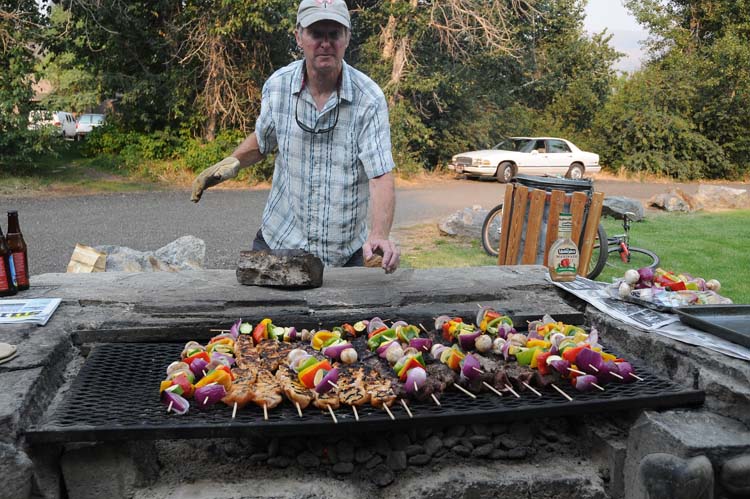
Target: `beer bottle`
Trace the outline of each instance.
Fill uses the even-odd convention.
[[[12,260],[11,252],[7,244],[1,228],[0,229],[0,296],[10,296],[16,294],[17,290],[13,279]]]
[[[29,273],[28,264],[27,247],[20,229],[18,218],[18,213],[16,210],[8,211],[7,244],[11,252],[15,271],[15,277],[17,288],[20,291],[29,289]]]

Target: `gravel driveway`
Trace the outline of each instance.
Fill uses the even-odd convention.
[[[64,272],[76,242],[88,245],[108,244],[126,246],[139,250],[154,250],[184,235],[193,235],[206,241],[206,268],[234,269],[240,249],[248,249],[260,223],[263,208],[268,194],[268,190],[231,190],[211,189],[198,204],[190,203],[188,191],[173,191],[77,196],[0,199],[1,213],[9,209],[18,209],[22,229],[29,248],[29,263],[32,273]],[[505,186],[496,182],[449,179],[402,185],[397,190],[397,210],[393,227],[400,228],[437,221],[465,207],[480,205],[488,209],[503,199]],[[666,192],[672,187],[679,187],[689,194],[697,192],[698,184],[645,183],[597,179],[595,188],[609,195],[622,195],[645,201],[655,194]],[[727,183],[722,185],[747,189],[749,184]]]

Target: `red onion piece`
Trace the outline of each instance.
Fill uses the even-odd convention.
[[[367,329],[368,334],[375,330],[386,326],[384,322],[379,317],[375,317],[370,320],[368,324]]]
[[[292,362],[290,364],[290,368],[296,372],[300,372],[298,370],[299,366],[312,356],[309,354],[303,354],[305,355],[300,355],[296,356]]]
[[[544,337],[538,333],[536,329],[530,330],[532,329],[530,329],[527,334],[527,338],[530,339],[535,339],[544,340]]]
[[[179,415],[187,413],[190,405],[188,401],[183,397],[170,391],[166,390],[162,392],[161,399],[162,403],[169,407],[171,403],[170,411],[174,412]]]
[[[190,364],[190,370],[194,375],[196,381],[200,380],[204,375],[204,371],[207,372],[206,368],[208,364],[204,359],[200,358],[195,358]]]
[[[481,365],[479,361],[471,354],[467,354],[463,361],[461,371],[462,375],[468,379],[473,380],[477,378],[481,375]]]
[[[435,319],[435,330],[440,331],[442,330],[443,325],[451,320],[451,317],[447,315],[441,315]]]
[[[639,278],[639,284],[644,284],[645,286],[648,282],[649,286],[653,282],[654,276],[654,272],[652,268],[648,267],[644,267],[639,269],[638,268]]]
[[[404,389],[407,394],[413,394],[421,388],[425,384],[427,377],[427,373],[423,368],[419,367],[412,367],[407,373],[406,379],[404,383]],[[414,388],[416,383],[416,389]]]
[[[330,358],[334,360],[339,360],[341,353],[344,350],[348,348],[352,348],[351,343],[345,342],[343,343],[337,344],[326,347],[322,349],[322,353]]]
[[[631,364],[627,361],[623,361],[616,364],[620,375],[623,379],[618,381],[625,383],[630,383],[636,381],[637,378],[631,375],[634,374],[634,370]]]
[[[226,395],[226,390],[223,385],[211,383],[211,384],[197,388],[194,394],[194,399],[197,406],[202,409],[217,403]]]
[[[562,375],[567,376],[570,374],[569,369],[571,365],[569,361],[562,359],[554,360],[548,363],[549,367],[550,366]]]
[[[414,348],[422,352],[429,352],[432,346],[432,340],[429,338],[414,338],[409,341],[409,346]]]
[[[386,352],[393,344],[393,343],[397,341],[398,340],[392,340],[383,343],[377,347],[376,352],[381,358],[385,358]]]
[[[582,348],[576,356],[575,363],[579,369],[587,373],[588,374],[597,375],[603,370],[603,361],[601,355],[597,352],[588,348]]]
[[[242,322],[242,321],[243,320],[239,319],[231,326],[230,331],[231,336],[235,339],[237,339],[239,335],[239,329]]]
[[[593,375],[579,375],[574,380],[573,384],[576,390],[584,392],[591,390],[594,388],[593,384],[597,382],[598,378]]]
[[[614,382],[619,382],[624,381],[616,376],[614,376],[610,373],[613,373],[619,376],[619,369],[617,365],[612,361],[607,361],[602,363],[600,371],[597,375],[598,379],[603,383]]]
[[[475,348],[475,340],[483,333],[479,330],[469,333],[462,333],[458,335],[459,344],[463,350],[469,350]]]
[[[216,360],[229,367],[233,366],[235,362],[235,358],[230,355],[219,352],[211,352],[211,361]]]
[[[338,368],[333,368],[325,374],[320,382],[315,387],[315,391],[320,394],[325,393],[332,389],[338,380]]]

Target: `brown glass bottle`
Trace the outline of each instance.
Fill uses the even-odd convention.
[[[18,214],[16,210],[8,211],[8,220],[7,243],[12,255],[15,272],[17,290],[21,291],[29,289],[30,282],[28,265],[27,246],[20,229],[18,218]]]
[[[12,274],[12,259],[11,252],[6,242],[6,241],[1,228],[0,231],[0,296],[10,296],[16,294],[17,291]]]

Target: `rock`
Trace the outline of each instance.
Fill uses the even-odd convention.
[[[366,469],[372,469],[376,466],[382,463],[383,463],[383,458],[379,455],[374,455],[365,465]]]
[[[469,447],[462,445],[457,445],[452,448],[453,452],[458,455],[463,457],[467,457],[471,455],[471,450]]]
[[[425,452],[430,456],[434,455],[437,451],[443,447],[443,442],[440,438],[436,436],[432,436],[425,441],[424,446]]]
[[[695,199],[702,204],[708,209],[745,209],[750,208],[750,195],[746,189],[738,189],[726,187],[700,184]]]
[[[490,436],[491,432],[490,426],[483,424],[474,424],[470,426],[470,429],[474,435],[479,436]]]
[[[508,431],[508,425],[504,423],[496,423],[491,425],[491,431],[493,435],[497,435],[505,433]]]
[[[283,456],[270,457],[267,462],[269,466],[277,468],[287,468],[291,463],[291,459],[287,457]]]
[[[338,457],[338,462],[350,463],[354,460],[354,445],[352,441],[347,439],[345,439],[338,442],[336,446]]]
[[[267,452],[270,457],[274,457],[278,455],[279,451],[279,439],[277,438],[272,438],[268,445]]]
[[[427,464],[431,459],[430,455],[424,454],[420,454],[412,456],[411,456],[407,462],[411,465],[421,466]]]
[[[477,204],[470,208],[465,208],[449,216],[438,224],[438,229],[442,234],[452,236],[458,236],[474,238],[481,238],[481,231],[484,220],[489,212]]]
[[[462,425],[458,425],[449,427],[445,434],[450,437],[461,437],[465,434],[466,430],[466,427]]]
[[[385,457],[390,454],[391,449],[387,441],[383,439],[380,439],[375,442],[374,449],[377,453],[383,457]]]
[[[386,462],[390,468],[395,471],[400,471],[406,469],[407,465],[407,456],[405,451],[397,450],[393,450],[389,455]]]
[[[373,468],[372,467],[372,472],[369,474],[370,478],[375,485],[379,487],[384,487],[388,485],[394,481],[395,476],[393,472],[389,468],[382,464],[380,464]]]
[[[431,436],[433,433],[433,428],[429,426],[425,425],[418,427],[417,430],[417,438],[420,440],[424,440]]]
[[[738,497],[750,497],[750,454],[746,454],[731,459],[723,463],[720,473],[720,482],[723,487],[732,494]]]
[[[671,212],[675,211],[690,212],[701,210],[704,206],[697,200],[680,189],[676,188],[665,194],[657,194],[648,200],[648,205],[654,207],[660,208],[666,211]]]
[[[621,196],[607,196],[604,200],[602,208],[602,216],[606,215],[611,216],[617,219],[622,219],[625,213],[631,213],[634,215],[629,215],[629,219],[633,221],[642,221],[645,217],[645,210],[641,202],[635,199]]]
[[[422,445],[412,444],[410,444],[405,450],[407,457],[411,457],[416,455],[421,454],[425,451]]]
[[[31,460],[25,453],[6,443],[0,443],[0,477],[2,477],[3,485],[0,489],[0,499],[25,499],[31,496],[31,482],[33,474],[33,465]]]
[[[241,251],[236,274],[239,284],[247,285],[292,288],[314,288],[322,286],[323,272],[323,263],[319,258],[302,250],[274,250],[270,251]]]
[[[351,474],[354,469],[354,464],[351,462],[338,462],[333,467],[333,472],[337,474]]]
[[[361,447],[356,449],[354,456],[355,463],[362,464],[368,462],[373,457],[374,453],[368,448],[364,447]]]
[[[257,453],[250,455],[249,460],[253,463],[258,463],[266,461],[269,457],[267,453]]]
[[[475,448],[472,452],[472,456],[479,458],[485,457],[490,455],[495,449],[492,443],[486,443]]]
[[[455,436],[448,436],[443,439],[443,445],[446,447],[451,448],[453,447],[459,443],[461,439],[459,437]]]
[[[495,447],[506,449],[513,449],[517,447],[532,445],[533,436],[527,424],[514,423],[510,428],[508,433],[499,435],[494,440]]]
[[[313,468],[317,468],[319,466],[320,462],[319,458],[310,452],[308,451],[304,451],[297,456],[297,463],[301,466],[307,469]]]
[[[657,499],[713,499],[714,478],[713,470],[710,460],[703,455],[686,460],[670,454],[661,453],[647,454],[640,462],[638,474],[639,483],[643,497]]]
[[[489,436],[485,435],[473,435],[467,439],[470,441],[472,445],[476,446],[480,446],[491,442],[491,438]]]
[[[108,245],[94,246],[96,250],[106,253],[106,271],[111,272],[115,271],[126,272],[156,272],[165,271],[174,272],[184,270],[199,270],[204,268],[205,254],[205,242],[199,238],[189,235],[180,238],[152,252],[135,250],[127,247]]]
[[[395,433],[390,436],[389,440],[390,448],[394,450],[405,451],[409,444],[409,440],[406,434],[400,433]]]

